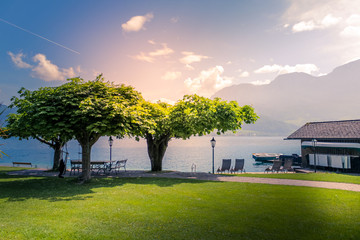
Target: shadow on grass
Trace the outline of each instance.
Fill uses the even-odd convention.
[[[7,199],[7,201],[23,201],[31,198],[36,199],[52,201],[61,201],[84,200],[91,198],[95,192],[94,189],[101,188],[109,188],[121,186],[128,184],[153,185],[160,187],[169,187],[183,183],[201,183],[205,181],[181,179],[153,178],[94,178],[88,183],[82,184],[78,184],[76,177],[72,178],[63,178],[63,179],[52,177],[20,176],[8,175],[0,171],[0,199]]]

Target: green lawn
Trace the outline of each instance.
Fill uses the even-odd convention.
[[[306,173],[308,174],[298,173],[295,174],[291,173],[269,173],[249,174],[245,173],[243,174],[236,174],[236,176],[245,177],[252,177],[269,178],[290,179],[302,180],[319,181],[334,182],[351,183],[360,184],[360,176],[352,175],[348,174],[328,173]]]
[[[360,193],[347,191],[302,187],[226,182],[213,182],[190,180],[155,178],[94,178],[90,184],[77,185],[74,178],[61,179],[57,178],[9,176],[5,174],[8,168],[0,168],[0,239],[222,239],[360,239]]]

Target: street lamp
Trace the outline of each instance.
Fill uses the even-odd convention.
[[[214,150],[216,143],[216,139],[215,141],[214,137],[209,141],[211,142],[212,152],[212,172],[214,175]]]
[[[108,140],[110,149],[110,168],[111,168],[112,154],[112,150],[113,140],[111,136],[110,136]]]
[[[312,141],[314,149],[314,170],[316,174],[316,147],[317,141],[318,140],[314,139]]]

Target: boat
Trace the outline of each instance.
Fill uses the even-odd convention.
[[[252,156],[255,160],[256,161],[260,161],[265,162],[274,160],[279,159],[279,156],[283,154],[280,153],[253,153]]]

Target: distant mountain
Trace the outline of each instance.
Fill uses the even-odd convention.
[[[218,97],[228,100],[235,100],[241,105],[249,104],[253,106],[255,110],[263,119],[258,121],[255,125],[245,125],[243,129],[267,135],[287,135],[303,124],[310,121],[342,120],[349,119],[360,119],[360,110],[359,106],[360,100],[360,60],[359,60],[340,66],[327,75],[316,77],[303,73],[291,73],[278,76],[274,81],[267,85],[262,85],[258,86],[250,84],[241,84],[228,87],[216,92],[213,97]],[[274,121],[278,123],[275,126]]]

